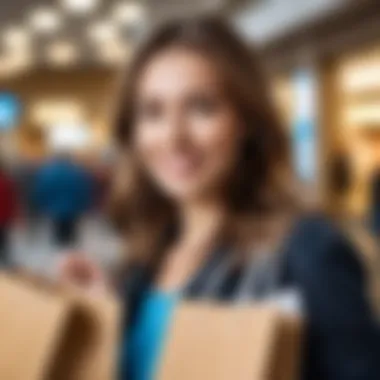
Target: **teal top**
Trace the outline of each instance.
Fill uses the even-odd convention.
[[[126,332],[126,336],[124,340],[122,350],[122,361],[121,359],[122,371],[121,380],[153,380],[160,355],[167,333],[175,307],[179,298],[179,294],[175,293],[168,293],[152,290],[145,295],[142,302],[136,322],[131,331]]]

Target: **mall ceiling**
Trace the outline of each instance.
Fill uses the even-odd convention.
[[[0,0],[0,80],[9,78],[34,68],[49,68],[59,69],[91,67],[117,67],[127,62],[139,38],[155,24],[176,16],[188,15],[210,11],[216,11],[228,16],[247,40],[264,48],[273,41],[285,35],[290,31],[336,10],[356,0],[172,0]]]
[[[0,76],[9,76],[31,67],[59,67],[95,65],[104,66],[115,66],[126,61],[139,37],[145,33],[153,24],[178,15],[189,15],[196,12],[217,11],[229,14],[244,5],[264,0],[101,0],[0,0]]]

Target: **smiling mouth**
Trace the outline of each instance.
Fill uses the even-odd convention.
[[[200,159],[193,157],[188,156],[184,157],[174,157],[163,160],[160,165],[164,172],[170,175],[177,177],[184,177],[188,176],[192,174],[199,168],[200,164]]]

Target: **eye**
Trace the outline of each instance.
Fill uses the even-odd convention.
[[[198,114],[204,115],[207,116],[212,114],[217,111],[217,110],[219,106],[219,102],[217,98],[213,96],[200,94],[201,95],[195,95],[190,98],[188,102],[188,106],[190,110]]]
[[[143,101],[137,104],[136,111],[136,119],[138,122],[153,121],[160,118],[161,117],[163,112],[163,108],[161,103],[155,100],[150,100],[152,101]]]

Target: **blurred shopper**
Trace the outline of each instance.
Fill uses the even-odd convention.
[[[379,242],[380,240],[380,168],[376,168],[374,172],[371,180],[370,191],[370,214],[371,228],[372,232]]]
[[[346,148],[341,144],[335,152],[328,167],[329,177],[329,185],[332,196],[333,194],[334,203],[333,207],[335,211],[335,216],[344,221],[347,217],[346,204],[350,189],[352,185],[352,178],[353,174],[349,155]]]
[[[344,197],[349,190],[352,183],[352,170],[349,159],[348,155],[345,151],[341,150],[336,153],[332,161],[331,166],[331,179],[330,177],[332,191],[339,197]]]
[[[16,215],[16,189],[13,182],[11,178],[4,167],[0,161],[0,265],[8,265],[10,260],[9,255],[9,242],[12,225]]]
[[[31,238],[34,238],[37,229],[39,225],[39,214],[37,205],[33,197],[33,190],[36,176],[41,164],[41,159],[37,157],[28,157],[21,160],[15,165],[13,173],[17,188],[17,192],[19,196],[20,208],[22,212],[26,230]]]
[[[109,192],[110,182],[110,177],[108,168],[104,164],[99,164],[93,171],[93,176],[96,188],[94,204],[95,210],[101,213],[104,212],[105,208],[106,200]]]
[[[93,186],[90,174],[82,167],[78,165],[67,155],[62,154],[43,165],[36,176],[33,193],[35,202],[41,213],[52,221],[54,240],[61,247],[65,247],[71,245],[76,242],[78,224],[81,218],[90,208],[92,204],[93,194]]]
[[[288,190],[292,184],[288,147],[285,129],[279,124],[271,103],[267,85],[256,57],[223,22],[213,19],[205,19],[174,22],[166,26],[146,44],[131,66],[123,96],[116,130],[120,148],[129,154],[123,170],[127,185],[115,205],[117,219],[128,244],[130,264],[125,275],[128,284],[125,296],[129,317],[125,327],[127,331],[123,346],[123,365],[127,365],[124,379],[134,380],[153,379],[157,362],[177,300],[183,298],[209,298],[232,303],[239,298],[242,285],[253,269],[257,275],[249,288],[251,300],[264,299],[272,294],[273,278],[277,279],[276,291],[292,287],[298,289],[303,298],[307,320],[306,344],[303,359],[303,380],[378,380],[380,376],[380,333],[366,296],[365,277],[355,250],[333,224],[318,215],[305,215],[296,195]],[[106,289],[107,282],[101,270],[91,262],[74,257],[67,259],[61,268],[61,277],[92,289]],[[266,270],[259,266],[259,257],[267,263]]]

